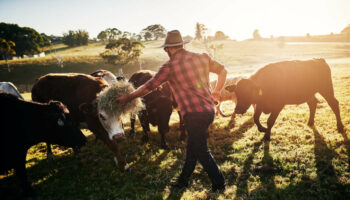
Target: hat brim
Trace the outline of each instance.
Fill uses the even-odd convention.
[[[188,43],[191,42],[186,40],[184,41],[179,43],[171,44],[165,44],[165,43],[161,46],[159,48],[171,47],[183,45]]]

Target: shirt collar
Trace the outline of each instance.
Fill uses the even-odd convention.
[[[182,49],[177,50],[174,54],[171,59],[172,61],[175,57],[176,58],[177,55],[181,54],[181,53],[186,51],[184,48],[180,48]]]

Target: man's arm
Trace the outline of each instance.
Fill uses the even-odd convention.
[[[145,85],[142,85],[142,86],[138,88],[138,89],[133,92],[132,93],[123,95],[117,98],[117,101],[121,103],[121,104],[125,104],[131,101],[136,98],[144,96],[150,92],[152,91],[146,88],[148,87],[145,87]]]
[[[167,81],[170,73],[169,65],[168,67],[167,63],[160,68],[158,72],[153,78],[148,81],[143,85],[133,92],[132,93],[123,95],[116,99],[122,104],[125,104],[136,98],[144,96],[149,93],[155,88],[156,88],[166,81]]]
[[[220,93],[225,83],[227,74],[227,71],[224,67],[220,72],[219,74],[218,72],[218,80],[215,88],[212,93],[212,95],[215,101],[217,101]]]

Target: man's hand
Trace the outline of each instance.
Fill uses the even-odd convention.
[[[132,95],[129,94],[125,94],[117,98],[117,101],[121,104],[125,104],[132,100],[130,96]]]

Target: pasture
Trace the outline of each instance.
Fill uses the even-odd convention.
[[[57,146],[53,150],[55,156],[54,160],[46,160],[46,145],[41,143],[31,148],[27,156],[27,165],[28,177],[37,193],[36,199],[203,199],[350,199],[350,43],[308,43],[280,44],[276,42],[247,42],[221,41],[225,47],[217,52],[216,59],[224,63],[229,72],[229,76],[247,75],[266,64],[282,60],[305,59],[324,57],[331,68],[335,94],[340,104],[340,111],[345,129],[344,133],[337,133],[335,116],[323,98],[317,95],[320,102],[317,107],[314,127],[307,127],[309,112],[307,104],[285,106],[272,129],[270,142],[263,140],[264,133],[258,131],[253,121],[253,108],[243,115],[237,115],[234,120],[217,116],[210,128],[210,136],[208,140],[211,151],[226,179],[227,187],[224,194],[209,193],[210,181],[200,165],[197,165],[189,188],[182,191],[175,190],[168,185],[170,181],[178,176],[181,171],[185,156],[185,143],[178,140],[180,133],[177,112],[172,114],[170,132],[166,135],[170,150],[159,150],[160,137],[155,126],[151,128],[150,143],[142,143],[140,133],[133,137],[127,137],[121,144],[122,152],[131,166],[129,171],[122,173],[116,167],[112,158],[112,154],[101,141],[95,142],[95,137],[87,130],[83,130],[89,141],[78,156],[74,156],[72,150]],[[97,43],[84,47],[57,50],[55,54],[66,60],[66,67],[57,67],[53,58],[42,58],[34,60],[11,61],[12,74],[7,72],[4,63],[0,63],[0,80],[28,86],[20,89],[27,92],[36,76],[50,72],[83,72],[90,73],[103,63],[97,56],[103,48],[102,44]],[[167,58],[162,49],[157,48],[162,42],[148,42],[141,59],[143,68],[156,70]],[[0,175],[0,199],[18,199],[20,194],[18,192],[17,181],[12,171],[7,175]],[[185,48],[199,52],[205,52],[204,45],[195,41]],[[224,113],[232,113],[235,105],[229,102],[222,105]],[[128,76],[138,68],[138,63],[123,67]],[[124,120],[127,134],[130,126],[129,120]],[[266,125],[267,115],[262,115],[262,125]],[[142,132],[140,124],[136,123],[137,134]],[[25,99],[30,99],[30,93],[24,93]],[[118,70],[106,65],[106,69]]]

